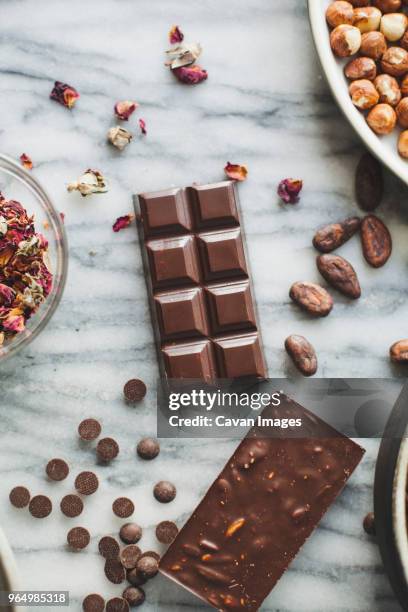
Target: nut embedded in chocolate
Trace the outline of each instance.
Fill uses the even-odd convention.
[[[20,509],[28,506],[30,501],[31,496],[29,491],[26,487],[22,486],[17,486],[10,491],[9,498],[11,504],[15,507]]]
[[[136,587],[128,587],[123,591],[122,597],[128,602],[130,607],[137,607],[143,604],[145,600],[145,593],[143,589]]]
[[[81,550],[87,547],[90,541],[90,535],[88,530],[82,527],[75,527],[69,531],[67,535],[67,539],[68,545],[72,548],[77,550]]]
[[[158,561],[153,557],[146,556],[140,558],[137,563],[136,568],[137,572],[143,577],[147,579],[151,579],[157,574],[158,570]]]
[[[114,584],[121,584],[125,580],[126,574],[125,570],[121,563],[119,559],[114,559],[108,558],[105,563],[104,570],[106,576],[108,580]]]
[[[144,438],[137,444],[137,453],[142,459],[147,460],[151,460],[157,457],[160,452],[160,446],[158,441],[154,438]]]
[[[98,490],[99,482],[97,476],[92,472],[87,471],[79,473],[75,480],[75,488],[80,494],[85,495],[90,495],[96,492],[97,488]]]
[[[363,524],[364,529],[368,535],[375,536],[376,534],[374,513],[372,512],[371,512],[366,515],[364,519]]]
[[[29,511],[33,517],[38,518],[44,518],[48,516],[52,511],[52,503],[50,499],[46,496],[42,495],[37,495],[32,498],[29,504]]]
[[[138,561],[141,556],[141,550],[137,545],[131,544],[122,549],[120,553],[120,560],[123,566],[127,569],[132,569],[136,567]]]
[[[92,441],[99,437],[102,429],[100,423],[96,419],[90,418],[82,421],[78,427],[78,433],[81,439],[85,441]]]
[[[120,547],[118,542],[113,537],[109,536],[105,536],[100,539],[98,546],[99,552],[104,559],[118,559],[120,552]]]
[[[174,500],[176,496],[176,487],[171,483],[167,481],[159,481],[155,486],[153,490],[154,497],[161,503],[168,503]]]
[[[73,518],[78,516],[82,513],[83,509],[83,503],[81,499],[78,495],[70,494],[63,497],[60,504],[60,508],[63,514],[69,518]]]
[[[124,395],[126,402],[131,404],[136,403],[140,401],[145,397],[147,389],[145,384],[142,380],[136,379],[131,379],[125,384],[123,389]]]
[[[121,518],[127,518],[131,516],[134,512],[135,508],[133,502],[129,499],[125,497],[120,497],[115,500],[112,505],[112,508],[115,515]]]
[[[104,612],[105,608],[105,600],[98,594],[95,593],[87,595],[83,601],[82,606],[83,612]]]
[[[127,523],[122,526],[120,530],[119,535],[122,541],[126,544],[135,544],[141,539],[142,535],[142,528],[138,524],[134,523]]]
[[[159,542],[163,544],[170,544],[174,540],[178,533],[178,527],[174,522],[170,521],[163,521],[157,525],[156,530],[156,536]]]
[[[129,612],[129,604],[126,599],[118,597],[116,597],[109,600],[106,605],[106,612]]]
[[[111,461],[116,458],[119,453],[119,446],[116,441],[112,438],[103,438],[98,442],[96,451],[99,460],[104,463],[107,463]]]
[[[65,460],[58,458],[56,458],[49,461],[46,467],[46,471],[47,475],[51,480],[58,481],[62,481],[68,476],[69,472],[69,467]]]

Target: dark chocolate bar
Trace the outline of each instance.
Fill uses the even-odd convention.
[[[244,439],[161,560],[160,571],[220,611],[256,611],[284,572],[342,489],[364,454],[364,450],[295,402],[281,396],[281,405],[277,407],[268,406],[262,413],[263,418],[302,418],[302,437],[265,437],[265,431],[260,427],[254,427]]]
[[[162,375],[170,379],[195,379],[209,382],[222,378],[239,379],[249,377],[266,378],[266,369],[260,334],[257,324],[239,215],[236,189],[232,182],[172,189],[160,192],[138,194],[135,203],[141,245],[157,347]]]

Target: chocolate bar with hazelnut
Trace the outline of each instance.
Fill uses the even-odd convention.
[[[255,612],[280,578],[344,486],[364,454],[364,450],[297,403],[281,395],[281,405],[276,407],[269,406],[263,411],[262,418],[301,419],[300,435],[286,428],[273,436],[262,424],[250,430],[160,561],[160,571],[220,611],[236,611]]]

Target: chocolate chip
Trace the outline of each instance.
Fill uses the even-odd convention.
[[[138,379],[130,379],[125,385],[123,390],[125,399],[129,403],[135,403],[141,401],[145,397],[146,393],[146,386],[144,382]]]
[[[58,481],[62,481],[68,476],[69,472],[69,468],[67,463],[62,459],[56,458],[49,461],[46,467],[46,471],[47,475],[51,480]]]
[[[128,602],[124,599],[122,598],[116,597],[109,600],[106,605],[106,612],[128,612],[129,610],[129,606]]]
[[[139,586],[144,585],[147,581],[147,579],[140,575],[136,568],[127,571],[127,575],[126,576],[129,583],[134,586]]]
[[[132,587],[128,587],[123,591],[122,597],[128,602],[130,607],[137,607],[143,604],[145,600],[145,593],[142,588]]]
[[[142,553],[141,558],[147,556],[155,558],[159,563],[161,557],[160,556],[157,552],[153,551],[147,551]]]
[[[92,472],[87,471],[79,473],[75,480],[75,487],[77,491],[83,495],[90,495],[96,492],[97,488],[98,490],[99,482],[97,476]]]
[[[106,536],[101,538],[98,545],[99,553],[106,559],[118,559],[120,551],[120,547],[118,542],[114,538],[110,536]]]
[[[83,601],[82,606],[83,612],[103,612],[105,609],[105,600],[98,594],[89,594]]]
[[[376,534],[374,513],[371,512],[366,515],[364,519],[363,524],[364,529],[368,535],[375,536]]]
[[[122,541],[127,544],[135,544],[141,539],[142,533],[142,528],[138,524],[134,523],[127,523],[122,526],[120,530],[119,535]]]
[[[9,498],[11,503],[14,507],[19,508],[24,508],[29,504],[31,495],[29,491],[26,487],[22,486],[17,486],[10,491]]]
[[[90,418],[82,421],[78,427],[78,433],[81,438],[86,441],[90,441],[94,440],[99,437],[102,428],[99,422],[94,419]]]
[[[73,518],[78,516],[82,513],[83,509],[83,503],[81,499],[78,495],[70,494],[63,497],[61,501],[60,506],[62,513],[69,518]]]
[[[108,580],[114,584],[118,584],[122,583],[125,579],[126,575],[125,570],[122,565],[119,559],[107,559],[105,563],[105,569],[104,567],[105,574]]]
[[[29,505],[29,510],[33,517],[38,518],[45,518],[51,513],[52,509],[52,503],[50,499],[46,496],[42,495],[37,495],[32,498]]]
[[[176,487],[171,483],[167,481],[159,481],[155,486],[153,491],[155,499],[161,503],[168,503],[174,500],[176,496]]]
[[[121,497],[116,499],[113,503],[112,508],[115,515],[121,518],[126,518],[130,517],[133,513],[135,508],[133,503],[129,498]]]
[[[145,556],[140,558],[137,563],[136,568],[137,572],[144,578],[149,579],[153,578],[158,572],[158,561],[153,557],[149,556]]]
[[[90,541],[90,535],[87,529],[80,527],[75,527],[68,532],[67,537],[67,541],[69,546],[77,550],[81,550],[87,547]]]
[[[141,549],[136,545],[132,544],[123,548],[120,554],[120,560],[123,566],[127,569],[132,569],[136,567],[137,562],[141,556]]]
[[[151,460],[158,456],[160,451],[160,447],[159,443],[156,439],[152,438],[144,438],[138,443],[137,448],[137,452],[139,456],[143,459],[147,460]]]
[[[157,525],[156,530],[156,536],[159,542],[166,544],[170,544],[174,540],[178,533],[178,527],[174,522],[170,521],[163,521]]]
[[[111,461],[116,458],[119,453],[119,447],[117,443],[114,439],[110,438],[103,438],[98,442],[96,451],[98,457],[101,462],[107,463]]]

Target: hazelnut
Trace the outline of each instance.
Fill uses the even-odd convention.
[[[330,39],[331,48],[336,56],[341,57],[348,57],[358,52],[361,44],[361,34],[359,29],[353,26],[344,24],[338,26],[331,32]]]
[[[397,118],[399,124],[402,128],[407,129],[408,127],[408,98],[402,98],[402,100],[401,100],[396,108]]]
[[[406,76],[405,76],[401,82],[400,87],[402,96],[408,96],[408,75]]]
[[[400,102],[401,98],[401,93],[398,82],[395,78],[387,74],[381,74],[375,78],[374,85],[380,95],[380,102],[383,103],[389,104],[394,107]]]
[[[381,65],[383,72],[384,72],[398,78],[404,76],[407,71],[408,73],[408,52],[404,49],[400,47],[389,47],[383,55],[381,61]]]
[[[377,31],[373,31],[362,34],[362,38],[360,51],[364,56],[372,58],[374,60],[379,60],[387,49],[387,44],[386,40],[384,36],[381,32]]]
[[[399,11],[402,3],[401,0],[374,0],[373,4],[383,13],[391,13]]]
[[[376,77],[377,71],[376,63],[372,59],[365,57],[359,57],[349,61],[345,67],[344,71],[347,78],[351,80],[365,79],[372,80]]]
[[[400,41],[399,40],[399,45],[406,50],[408,50],[408,29],[404,34]]]
[[[408,159],[408,130],[404,130],[399,136],[398,145],[398,151],[401,156],[402,157]]]
[[[349,2],[345,1],[338,0],[329,5],[326,12],[326,19],[329,25],[334,28],[342,24],[353,24],[354,15],[353,7]]]
[[[367,122],[370,127],[376,134],[383,135],[391,133],[396,125],[396,114],[393,108],[388,104],[381,103],[372,108],[367,117]]]
[[[352,82],[349,88],[349,92],[353,103],[355,106],[362,110],[370,109],[378,103],[379,99],[379,94],[371,81],[364,79],[358,80]]]
[[[360,32],[363,33],[374,31],[379,29],[382,15],[380,10],[374,7],[368,6],[367,7],[355,8],[354,11],[354,18],[353,25],[359,28]]]
[[[403,36],[408,25],[408,20],[407,16],[403,13],[390,13],[382,16],[381,20],[380,29],[388,41],[395,42]]]

